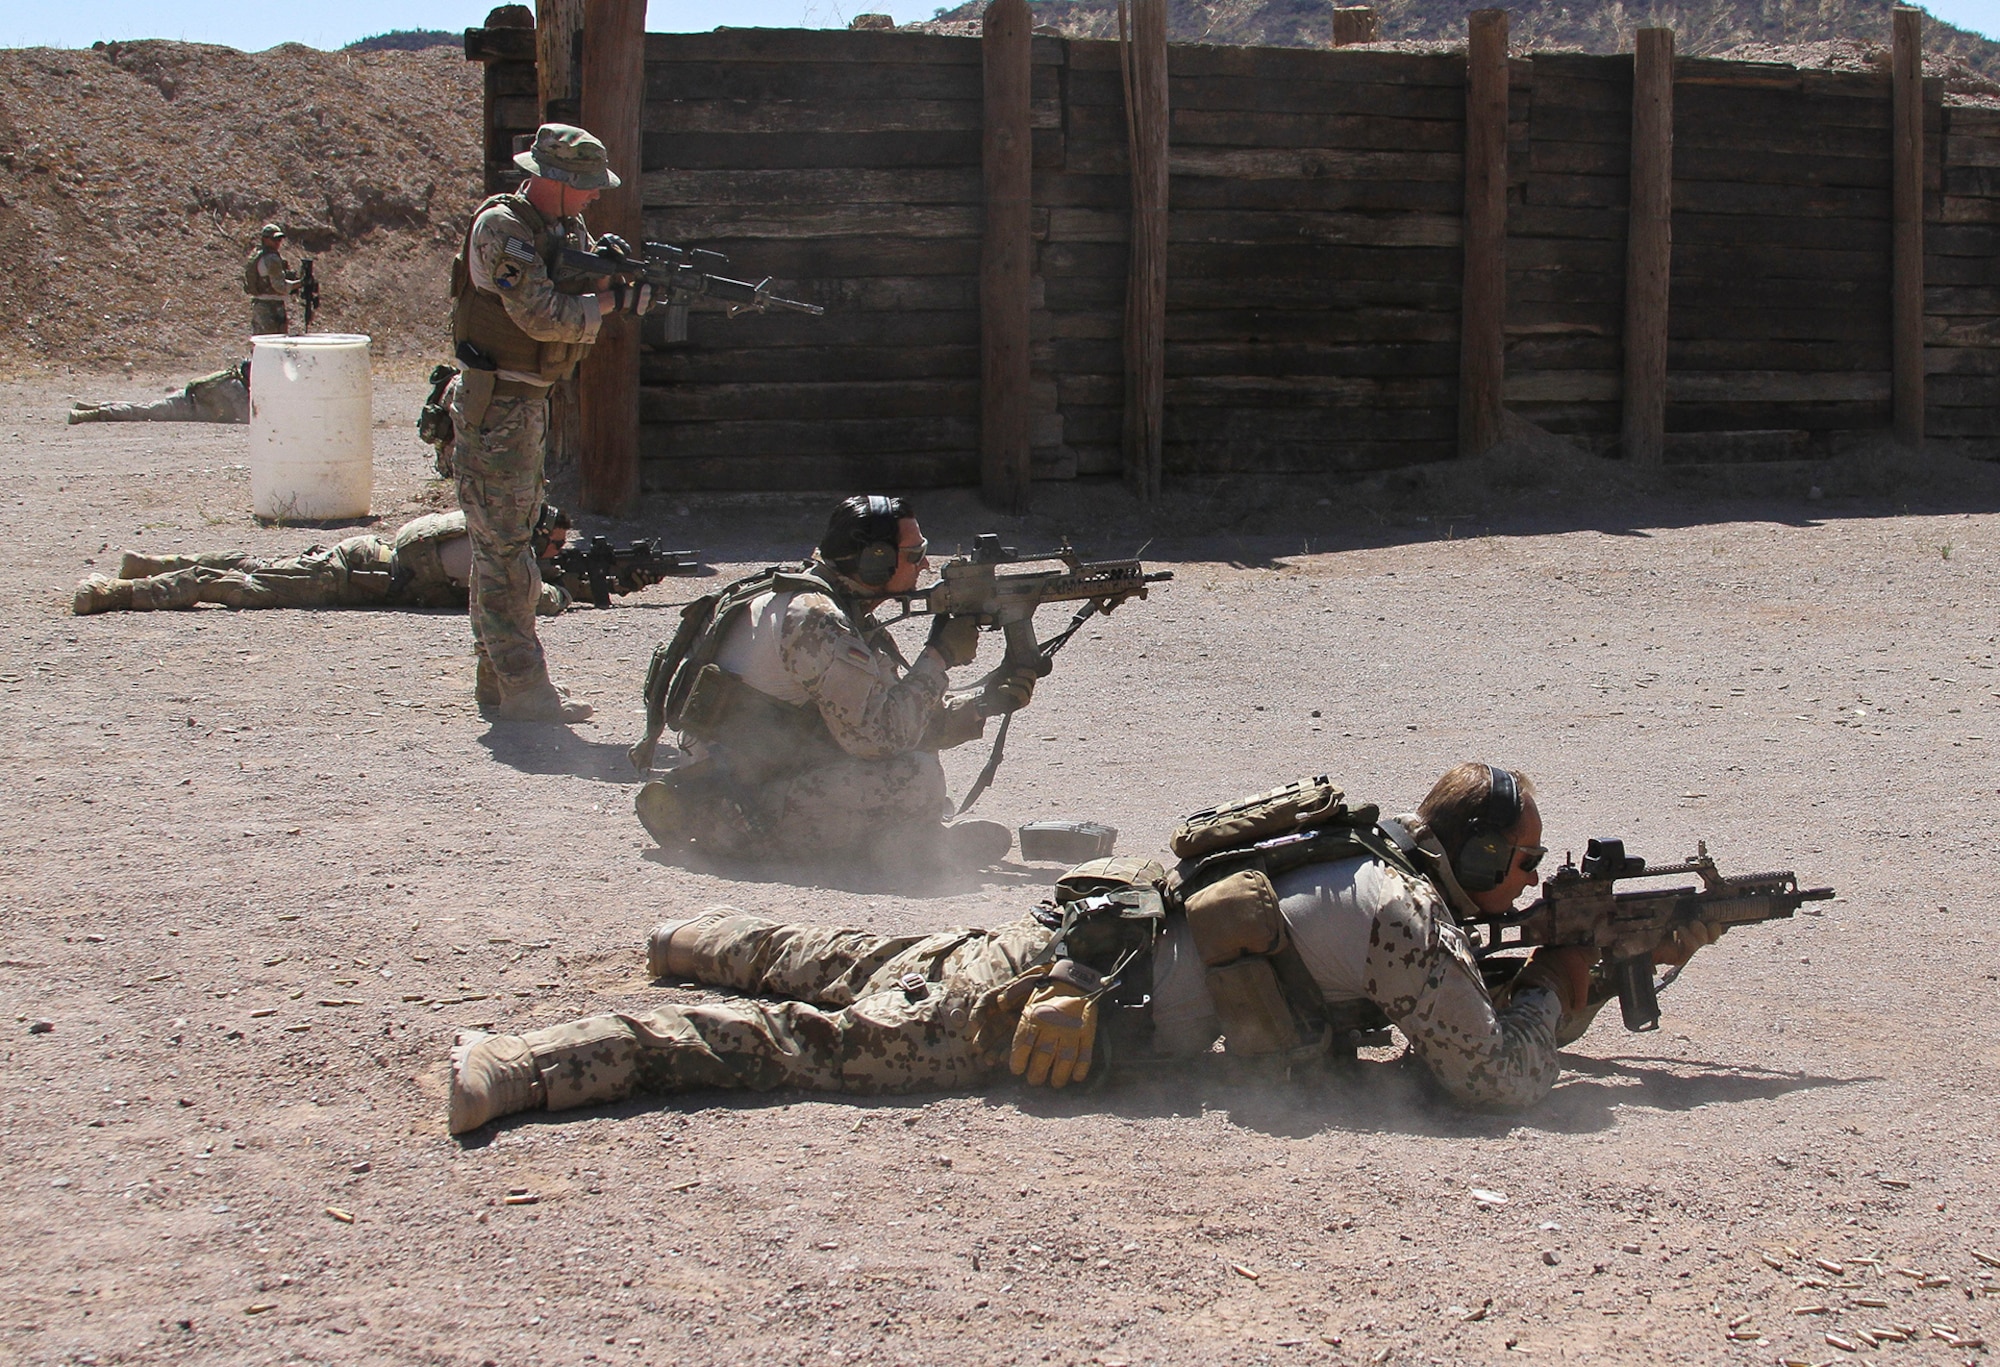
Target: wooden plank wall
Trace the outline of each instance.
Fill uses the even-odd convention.
[[[1940,219],[1925,224],[1925,291],[1926,431],[1931,445],[1990,460],[2000,444],[2000,267],[2000,110],[1954,107],[1944,110]]]
[[[648,347],[641,400],[648,489],[824,489],[977,484],[982,90],[979,40],[902,33],[741,30],[648,37],[644,200],[648,237],[729,251],[739,274],[828,307],[825,317],[694,315],[686,345]],[[1168,54],[1172,118],[1165,458],[1168,475],[1382,470],[1454,455],[1463,198],[1464,64],[1462,55],[1176,46]],[[1889,424],[1889,78],[1681,57],[1676,72],[1667,460],[1798,458]],[[1609,452],[1619,437],[1632,57],[1543,54],[1511,63],[1505,398],[1511,411]],[[1123,99],[1115,43],[1036,37],[1033,56],[1032,446],[1036,479],[1116,475],[1121,468],[1122,324],[1129,203]],[[1935,437],[1993,449],[2000,414],[2000,113],[1943,107],[1935,81],[1926,85],[1929,425]]]

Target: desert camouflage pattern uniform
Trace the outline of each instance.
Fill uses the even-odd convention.
[[[702,923],[693,948],[696,981],[779,1001],[744,999],[593,1017],[524,1035],[542,1077],[551,1111],[616,1101],[637,1093],[661,1095],[703,1088],[768,1090],[783,1087],[865,1094],[884,1094],[975,1087],[1005,1065],[1017,1007],[998,1011],[992,998],[1046,947],[1054,932],[1030,919],[989,930],[959,928],[922,936],[883,936],[852,929],[783,924],[725,909]]]
[[[752,601],[731,629],[718,662],[729,668],[739,655],[748,662],[745,683],[782,692],[769,707],[738,710],[705,740],[686,742],[694,756],[712,761],[734,800],[704,808],[705,829],[693,832],[698,841],[731,854],[761,852],[794,859],[858,853],[934,838],[947,809],[945,776],[936,751],[979,736],[981,723],[969,702],[945,704],[946,673],[929,654],[909,668],[885,628],[855,611],[837,594],[780,590]],[[815,571],[822,577],[836,573],[823,565]]]
[[[252,335],[285,334],[289,332],[288,300],[292,286],[287,265],[281,253],[262,247],[252,260],[248,273],[260,282],[260,291],[252,297],[253,308]]]
[[[72,412],[72,422],[101,421],[205,422],[245,425],[249,420],[249,390],[237,365],[190,380],[180,393],[147,403],[79,404]]]
[[[1557,1031],[1564,1021],[1559,997],[1546,987],[1530,987],[1517,992],[1508,1003],[1497,1008],[1484,983],[1468,940],[1435,887],[1396,868],[1384,869],[1402,892],[1376,910],[1366,957],[1366,993],[1394,1023],[1443,1089],[1465,1105],[1521,1108],[1539,1101],[1553,1086],[1559,1073]]]
[[[548,385],[537,376],[502,370],[500,386],[478,424],[466,420],[458,380],[453,380],[446,397],[457,436],[452,457],[460,505],[466,516],[474,551],[469,611],[476,653],[490,662],[507,694],[529,688],[545,676],[546,664],[534,623],[541,584],[530,537],[543,500]],[[467,264],[472,288],[499,296],[513,322],[528,335],[547,341],[594,343],[601,323],[595,296],[560,293],[543,262],[566,227],[571,245],[589,251],[594,243],[579,218],[561,224],[542,221],[522,200],[504,196],[477,216],[470,230]],[[509,241],[534,243],[529,259],[507,250]]]
[[[240,609],[315,608],[466,608],[468,585],[450,578],[440,555],[445,543],[467,536],[463,513],[440,513],[411,520],[386,539],[373,534],[349,538],[331,547],[313,547],[297,557],[261,558],[238,552],[152,557],[128,555],[123,568],[148,573],[124,575],[133,582],[132,610],[179,609],[210,602]],[[543,615],[558,615],[568,604],[568,596],[559,587],[543,584],[537,610]]]

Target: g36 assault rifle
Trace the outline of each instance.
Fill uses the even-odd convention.
[[[565,248],[558,260],[558,278],[607,277],[620,284],[650,284],[665,311],[666,342],[686,341],[688,304],[692,299],[705,296],[726,304],[729,316],[775,309],[821,316],[824,307],[772,295],[770,276],[755,284],[715,273],[729,266],[729,258],[722,253],[649,241],[635,254],[619,238],[602,239],[594,253]]]
[[[1131,598],[1147,598],[1149,584],[1173,579],[1170,571],[1148,573],[1138,559],[1086,561],[1066,544],[1052,552],[1022,556],[1014,548],[1002,546],[996,534],[978,535],[971,554],[945,563],[938,583],[928,589],[896,595],[904,611],[890,622],[917,615],[961,615],[976,618],[982,628],[1002,631],[1006,649],[1001,663],[987,677],[989,683],[1015,673],[1045,677],[1053,669],[1053,657],[1092,616],[1111,611]],[[1044,603],[1079,602],[1083,604],[1063,631],[1045,642],[1037,640],[1033,615]],[[989,759],[958,809],[961,814],[969,809],[990,783],[1001,760],[1013,712],[1006,710]],[[1057,561],[1062,568],[1003,573],[1001,567]]]
[[[539,562],[543,581],[561,586],[573,599],[590,601],[599,608],[608,607],[612,596],[637,592],[671,575],[690,573],[699,568],[699,554],[692,551],[659,551],[650,539],[616,547],[604,536],[592,536],[583,545],[569,544],[555,556]]]
[[[1678,975],[1673,969],[1656,985],[1651,952],[1679,928],[1700,920],[1713,930],[1791,917],[1804,902],[1833,899],[1833,888],[1802,889],[1792,871],[1723,876],[1700,841],[1696,855],[1682,863],[1649,868],[1643,858],[1626,855],[1622,839],[1591,839],[1580,867],[1569,861],[1547,879],[1541,898],[1524,909],[1460,919],[1485,933],[1474,949],[1491,981],[1506,981],[1519,964],[1516,957],[1499,957],[1502,951],[1539,946],[1596,946],[1604,954],[1593,978],[1592,1001],[1619,996],[1625,1027],[1633,1032],[1657,1029],[1660,1017],[1656,992]],[[1701,885],[1617,892],[1619,880],[1696,874]]]

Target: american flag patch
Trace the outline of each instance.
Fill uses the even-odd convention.
[[[526,262],[534,262],[537,258],[531,243],[510,237],[505,240],[503,248],[504,255]]]

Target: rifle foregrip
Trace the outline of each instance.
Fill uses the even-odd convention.
[[[1652,956],[1647,953],[1620,960],[1612,965],[1613,980],[1616,985],[1625,1029],[1634,1032],[1644,1032],[1659,1029],[1660,1015],[1654,982]]]

